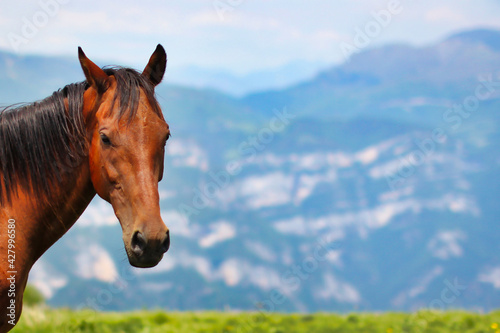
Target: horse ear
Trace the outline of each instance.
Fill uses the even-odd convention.
[[[78,54],[80,63],[88,83],[94,88],[101,94],[105,92],[109,87],[109,77],[103,70],[90,60],[86,56],[81,47],[78,47]]]
[[[155,86],[159,84],[162,80],[164,75],[167,63],[167,56],[165,51],[162,45],[158,44],[156,48],[142,74],[145,77]]]

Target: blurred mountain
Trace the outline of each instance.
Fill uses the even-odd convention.
[[[442,114],[435,109],[448,106],[447,102],[452,101],[458,96],[466,96],[475,93],[475,89],[479,82],[497,75],[500,60],[497,45],[500,36],[500,32],[479,30],[457,34],[437,44],[419,48],[406,45],[391,45],[365,51],[354,55],[347,63],[332,68],[317,75],[314,79],[286,89],[252,94],[244,98],[245,103],[259,110],[269,110],[269,105],[287,105],[294,114],[332,119],[351,119],[361,116],[374,116],[387,119],[396,119],[412,123],[419,122],[432,123],[438,121]],[[403,107],[406,112],[399,112]]]
[[[325,63],[318,62],[296,61],[274,69],[254,71],[247,74],[235,74],[224,70],[210,69],[206,69],[195,66],[173,67],[168,69],[168,73],[166,79],[169,83],[200,89],[213,89],[234,96],[242,96],[253,92],[264,91],[271,89],[282,89],[292,85],[314,77],[318,72],[326,67]]]
[[[264,91],[270,89],[281,89],[314,77],[321,70],[327,67],[325,63],[318,62],[296,61],[274,69],[261,70],[245,74],[237,74],[223,70],[201,68],[197,66],[187,66],[181,67],[169,66],[164,79],[168,84],[193,88],[200,90],[215,90],[235,97],[245,95],[252,92]],[[2,103],[19,102],[18,97],[23,97],[22,91],[28,90],[24,95],[32,99],[42,98],[59,88],[67,84],[68,80],[72,82],[82,80],[81,69],[78,62],[73,59],[62,57],[46,57],[34,55],[22,56],[0,50],[0,84],[9,90],[0,93]],[[42,87],[39,82],[46,82]],[[15,85],[22,82],[23,86]],[[27,75],[32,75],[28,79]]]
[[[160,187],[162,214],[172,236],[171,248],[157,268],[142,270],[129,267],[123,247],[120,228],[110,206],[97,197],[74,227],[36,263],[29,280],[42,290],[52,305],[114,310],[150,307],[185,310],[212,309],[258,310],[295,311],[409,310],[421,308],[465,308],[485,311],[500,307],[500,207],[496,201],[500,193],[499,117],[500,99],[500,32],[476,30],[459,33],[438,43],[419,48],[402,45],[393,45],[362,51],[346,63],[326,70],[306,81],[286,87],[236,98],[213,90],[161,85],[156,92],[173,134],[167,146],[165,175]],[[69,70],[77,63],[55,59],[55,67],[36,65],[49,59],[35,57],[29,62],[12,59],[12,55],[0,54],[1,100],[35,98],[49,88],[48,79],[67,77],[66,83],[84,78]],[[226,168],[236,165],[241,169],[234,176],[227,173]],[[24,75],[13,75],[25,63]]]
[[[475,29],[477,30],[463,31],[465,32],[455,34],[448,39],[450,42],[455,40],[459,42],[471,44],[479,44],[487,47],[491,49],[496,51],[500,51],[499,32],[494,30],[482,29]]]
[[[0,85],[2,88],[0,91],[0,105],[8,105],[13,103],[28,102],[46,97],[56,90],[65,86],[70,82],[75,82],[83,80],[81,69],[75,59],[45,57],[32,55],[30,56],[19,56],[8,52],[0,51]]]

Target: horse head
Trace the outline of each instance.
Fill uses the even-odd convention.
[[[162,179],[165,147],[166,142],[170,135],[169,127],[163,117],[162,112],[154,96],[154,89],[161,81],[165,71],[167,59],[163,47],[159,44],[141,75],[132,69],[120,68],[101,69],[85,56],[83,51],[79,47],[79,59],[89,86],[84,94],[83,112],[89,148],[90,178],[97,194],[111,204],[122,228],[124,245],[130,264],[136,267],[153,267],[162,259],[163,255],[169,248],[170,242],[169,231],[162,219],[159,201],[158,183]]]

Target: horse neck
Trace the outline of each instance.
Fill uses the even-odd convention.
[[[46,214],[49,218],[49,221],[61,226],[59,232],[61,236],[73,225],[83,212],[96,194],[90,178],[90,170],[87,158],[82,163],[71,172],[62,183],[56,195],[48,207],[46,207]]]
[[[40,256],[70,229],[80,216],[96,194],[90,179],[90,175],[88,160],[87,158],[65,176],[63,181],[59,184],[59,188],[54,189],[55,194],[48,200],[37,200],[37,202],[32,201],[33,194],[20,192],[19,197],[9,210],[13,213],[9,214],[16,219],[17,229],[22,232],[18,233],[17,243],[26,249],[26,256],[20,259],[24,261],[25,267],[29,269]]]

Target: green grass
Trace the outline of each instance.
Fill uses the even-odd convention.
[[[500,311],[484,314],[456,311],[445,312],[423,311],[412,313],[356,313],[344,315],[319,313],[311,315],[299,314],[222,313],[214,312],[180,312],[144,311],[121,313],[97,313],[89,310],[75,311],[64,309],[54,309],[43,307],[26,307],[23,312],[21,320],[12,332],[49,333],[56,332],[60,333],[71,332],[122,333],[215,332],[266,332],[283,333],[304,332],[359,333],[366,332],[395,333],[403,332],[442,333],[456,332],[465,333],[500,333]]]

